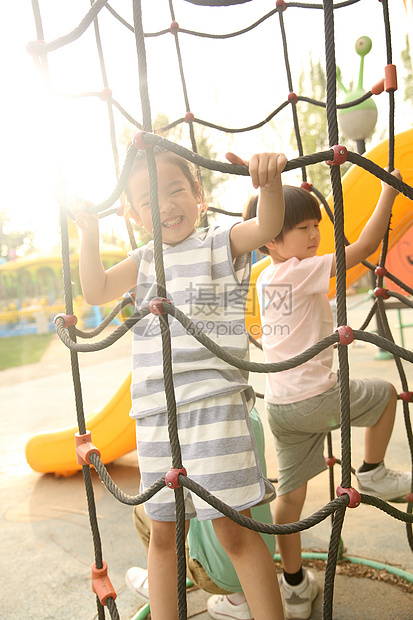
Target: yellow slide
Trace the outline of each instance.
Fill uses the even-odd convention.
[[[344,208],[345,234],[350,243],[356,240],[370,217],[378,200],[381,190],[381,181],[370,173],[357,166],[352,166],[342,179]],[[259,338],[261,334],[261,326],[258,299],[256,293],[256,283],[258,276],[264,268],[270,264],[270,258],[266,257],[253,265],[246,314],[246,323],[249,333],[255,338]],[[413,128],[397,135],[395,139],[395,167],[399,169],[406,184],[413,187]],[[389,242],[389,248],[395,245],[413,223],[413,202],[400,193],[394,203]],[[320,223],[321,239],[319,251],[320,255],[334,252],[334,234],[333,225],[323,207],[322,209],[322,219]],[[388,141],[383,141],[364,156],[384,169],[388,165]],[[360,279],[369,269],[360,264],[347,271],[347,286],[350,286]],[[374,264],[378,262],[380,254],[380,247],[368,260]],[[330,299],[335,295],[335,277],[331,282],[329,294]],[[333,200],[331,194],[326,200],[333,211]]]
[[[130,386],[130,374],[109,402],[101,409],[91,414],[86,421],[86,427],[91,433],[91,441],[100,450],[103,463],[109,463],[136,448],[135,423],[128,415],[131,407]],[[30,466],[37,472],[69,476],[82,468],[76,462],[74,434],[78,430],[74,427],[38,434],[29,440],[26,447],[26,459]],[[343,179],[343,187],[346,235],[351,243],[357,238],[372,212],[380,194],[381,184],[377,178],[360,168],[353,166]],[[406,183],[413,186],[413,129],[396,136],[395,167],[399,168]],[[413,202],[400,194],[395,201],[392,220],[392,228],[389,246],[393,246],[413,222]],[[252,335],[256,338],[260,336],[260,326],[259,309],[255,286],[258,275],[268,263],[269,259],[264,259],[253,266],[249,297],[246,314],[247,327]],[[320,249],[321,254],[334,252],[333,226],[325,212],[320,224],[322,239]],[[370,151],[366,157],[382,167],[387,166],[387,140]],[[349,270],[347,281],[349,286],[359,279],[367,270],[362,265]],[[369,258],[375,264],[379,253]],[[334,296],[335,288],[333,282],[330,294]],[[331,196],[328,203],[332,206]]]

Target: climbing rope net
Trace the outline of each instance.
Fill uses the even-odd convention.
[[[358,104],[372,96],[372,90],[351,103],[337,105],[334,12],[361,0],[347,0],[334,4],[332,0],[309,4],[276,0],[274,9],[246,28],[226,34],[200,33],[181,28],[175,18],[173,0],[168,0],[172,23],[161,32],[144,33],[141,0],[133,0],[133,24],[129,24],[104,0],[91,1],[91,8],[73,31],[51,42],[44,42],[42,19],[38,1],[32,0],[38,40],[28,44],[28,49],[48,82],[49,78],[48,54],[79,39],[93,23],[103,82],[103,91],[86,93],[82,96],[98,97],[106,102],[117,182],[111,196],[91,210],[101,217],[122,211],[115,203],[122,195],[138,149],[146,151],[150,182],[154,240],[154,256],[158,297],[147,306],[139,308],[119,327],[100,342],[79,344],[76,339],[96,337],[132,299],[125,297],[95,330],[86,332],[77,328],[73,309],[67,211],[64,205],[60,205],[63,272],[66,313],[55,318],[56,331],[70,351],[79,431],[76,435],[76,452],[84,477],[94,549],[95,562],[92,568],[92,588],[95,593],[99,619],[105,618],[105,607],[114,619],[119,618],[114,592],[103,557],[96,512],[90,465],[94,467],[109,492],[122,503],[130,505],[142,504],[166,485],[174,489],[176,508],[176,540],[178,564],[178,611],[180,620],[187,618],[186,599],[185,519],[183,487],[196,494],[223,514],[243,526],[262,533],[287,534],[304,531],[331,516],[333,520],[325,576],[323,619],[332,619],[334,581],[342,528],[347,508],[368,504],[405,523],[409,545],[413,552],[413,493],[409,493],[406,513],[375,497],[360,493],[351,486],[351,445],[348,346],[354,339],[371,343],[393,354],[403,391],[398,395],[402,402],[406,431],[413,462],[413,439],[409,408],[413,395],[408,386],[402,360],[413,362],[413,352],[395,344],[385,312],[384,300],[392,296],[409,307],[413,307],[412,299],[383,287],[384,276],[413,296],[413,289],[385,269],[389,231],[383,240],[379,264],[363,263],[376,275],[375,299],[361,328],[356,331],[347,325],[345,248],[343,195],[339,166],[346,161],[361,167],[413,200],[413,189],[371,161],[339,144],[337,109]],[[157,183],[155,159],[151,147],[157,144],[181,156],[196,165],[202,181],[201,168],[238,175],[248,175],[248,168],[207,159],[198,153],[195,128],[197,124],[228,133],[247,132],[265,125],[287,106],[290,106],[299,156],[287,162],[286,170],[301,169],[303,186],[317,195],[333,223],[337,271],[337,330],[301,354],[284,362],[271,364],[242,361],[219,346],[193,324],[189,317],[165,299],[166,283],[163,261],[161,232],[157,201]],[[175,318],[204,346],[221,359],[240,369],[257,373],[278,372],[298,366],[332,345],[337,345],[341,410],[341,480],[336,497],[309,517],[292,524],[277,525],[258,522],[244,516],[209,494],[187,476],[182,461],[177,427],[168,315]],[[161,327],[165,390],[168,410],[168,425],[172,456],[172,469],[142,494],[131,496],[119,489],[110,476],[86,428],[77,353],[100,350],[114,343],[150,312],[158,315]],[[253,125],[236,129],[219,126],[196,117],[191,110],[180,46],[180,34],[218,39],[240,36],[269,19],[278,20],[289,91],[287,98],[268,117]],[[289,59],[283,12],[293,7],[302,9],[323,11],[324,21],[327,84],[325,102],[295,95]],[[106,71],[97,16],[105,9],[135,37],[139,71],[139,86],[142,108],[142,124],[129,114],[113,96]],[[174,39],[185,104],[185,115],[154,133],[152,125],[145,41],[149,38],[172,35]],[[329,147],[318,153],[304,154],[297,112],[301,101],[326,108]],[[391,32],[387,0],[382,0],[387,56],[384,79],[374,87],[374,95],[386,90],[389,101],[389,128],[388,171],[394,170],[394,130],[396,75],[392,59]],[[329,162],[334,208],[334,216],[322,194],[308,182],[306,168],[321,162]],[[122,169],[120,169],[115,130],[115,110],[138,129],[127,151]],[[161,134],[184,122],[188,126],[192,150],[163,138]],[[364,331],[377,312],[384,330],[383,336]],[[241,3],[233,0],[189,0],[196,4],[220,6]],[[131,247],[136,248],[133,230],[125,217]],[[329,466],[334,463],[329,440]]]

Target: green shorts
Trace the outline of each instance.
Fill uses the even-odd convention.
[[[327,468],[324,456],[324,444],[327,433],[340,427],[340,411],[339,388],[337,384],[322,394],[296,403],[275,405],[271,403],[266,403],[269,423],[274,438],[278,461],[278,480],[277,495],[282,495],[290,492],[306,483],[307,481]],[[350,380],[350,414],[352,426],[366,427],[373,426],[380,418],[391,397],[392,391],[391,384],[380,379],[364,379],[362,380]]]

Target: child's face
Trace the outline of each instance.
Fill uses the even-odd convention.
[[[198,210],[197,197],[193,192],[189,181],[179,167],[172,163],[159,160],[157,164],[159,209],[162,228],[162,242],[173,246],[178,244],[188,237],[195,229],[195,225],[198,217]],[[149,199],[149,177],[147,167],[135,172],[131,178],[129,184],[132,205],[138,223],[151,233],[153,232]]]
[[[320,236],[319,223],[317,219],[308,219],[305,220],[283,235],[283,240],[274,242],[275,250],[278,257],[278,262],[287,260],[294,257],[302,260],[316,255],[320,242]]]

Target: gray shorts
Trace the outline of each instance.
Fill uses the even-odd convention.
[[[278,460],[278,481],[277,494],[282,495],[290,492],[306,483],[310,479],[327,468],[323,452],[326,434],[340,427],[340,412],[338,381],[335,386],[320,395],[295,403],[277,405],[266,402],[269,424],[273,434]],[[380,418],[393,393],[391,384],[380,379],[365,379],[361,380],[350,380],[350,413],[352,426],[366,427],[373,426]]]

